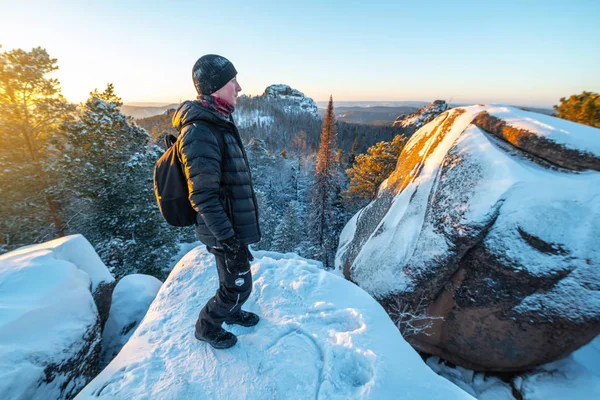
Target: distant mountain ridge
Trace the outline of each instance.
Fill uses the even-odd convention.
[[[365,124],[372,125],[384,125],[391,126],[399,114],[409,114],[415,112],[418,108],[409,106],[374,106],[370,107],[356,106],[342,106],[338,107],[335,107],[336,120],[351,123]],[[325,109],[320,108],[318,112],[321,117],[325,115]]]
[[[426,101],[338,101],[334,100],[334,108],[349,107],[371,108],[372,107],[409,107],[420,108],[430,103]],[[319,108],[326,108],[328,101],[317,101],[316,103]]]
[[[150,106],[136,105],[124,104],[121,108],[121,112],[126,115],[138,119],[150,117],[158,115],[165,113],[168,109],[176,108],[179,104],[174,103],[161,106]],[[131,103],[134,104],[143,104],[141,103]]]

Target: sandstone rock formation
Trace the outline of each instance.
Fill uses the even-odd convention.
[[[600,331],[600,249],[596,243],[600,234],[600,173],[596,172],[600,156],[600,130],[551,117],[507,107],[491,107],[483,105],[453,109],[444,113],[415,133],[402,152],[395,171],[381,186],[377,198],[353,217],[342,233],[335,265],[350,279],[376,297],[405,333],[405,337],[416,348],[471,369],[499,371],[523,370],[564,356],[593,339]]]

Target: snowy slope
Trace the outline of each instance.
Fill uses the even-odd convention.
[[[260,128],[268,127],[274,123],[274,116],[265,114],[257,109],[253,109],[243,112],[244,110],[242,108],[242,112],[233,113],[233,117],[236,123],[237,127],[241,129],[249,127],[255,124]]]
[[[87,240],[80,235],[74,235],[45,243],[22,248],[0,256],[0,399],[51,399],[68,398],[79,390],[96,372],[100,341],[100,326],[97,310],[90,288],[108,280],[113,281],[112,277]]]
[[[163,282],[152,276],[140,274],[132,274],[126,276],[119,280],[113,291],[110,312],[103,331],[102,338],[102,353],[101,364],[104,366],[110,362],[118,353],[131,336],[145,315],[150,305],[156,296]]]
[[[253,328],[229,327],[240,339],[236,346],[227,350],[215,350],[193,338],[193,328],[198,312],[217,287],[217,275],[213,256],[201,246],[193,250],[178,263],[161,289],[145,318],[130,340],[107,368],[78,395],[77,399],[117,398],[138,399],[338,399],[368,398],[377,399],[465,399],[471,397],[429,369],[403,339],[381,306],[358,287],[316,267],[319,263],[290,254],[256,252],[252,268],[254,279],[253,293],[244,308],[259,313],[262,318],[260,324]]]

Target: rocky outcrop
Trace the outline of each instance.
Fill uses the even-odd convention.
[[[296,89],[294,89],[287,85],[281,84],[275,84],[267,87],[262,96],[268,99],[280,100],[286,103],[286,111],[291,112],[305,112],[317,116],[318,107],[312,98],[306,97],[303,93]]]
[[[415,112],[410,114],[402,114],[393,122],[393,126],[399,128],[403,128],[404,132],[411,135],[413,133],[424,125],[432,121],[448,109],[448,106],[444,100],[435,100],[434,102],[421,108]]]
[[[377,198],[353,217],[342,233],[335,264],[345,276],[375,296],[404,330],[406,339],[419,350],[440,356],[456,364],[475,370],[508,371],[523,370],[563,357],[600,334],[600,253],[592,238],[600,236],[600,174],[594,171],[594,160],[600,152],[599,130],[548,116],[530,113],[509,107],[472,106],[447,111],[415,133],[402,152],[395,170],[380,188]],[[515,140],[520,135],[504,134],[507,126],[527,132],[525,141]],[[531,143],[546,143],[548,147],[532,148]],[[586,158],[571,159],[576,154],[587,154]]]
[[[485,131],[498,137],[510,143],[516,147],[537,157],[547,161],[560,167],[578,171],[588,169],[600,171],[600,158],[597,154],[578,148],[570,148],[565,144],[547,137],[547,135],[539,134],[539,124],[533,132],[525,127],[516,126],[496,116],[491,115],[487,112],[482,112],[473,119],[473,124]],[[548,129],[548,126],[542,126],[542,128]]]
[[[37,245],[25,247],[0,256],[0,338],[0,399],[70,399],[97,374],[101,345],[101,319],[95,300],[102,306],[109,305],[111,289],[114,285],[114,280],[87,240],[82,235],[73,235]]]
[[[300,120],[304,121],[308,118],[318,122],[318,111],[317,106],[313,99],[307,97],[301,92],[286,85],[279,84],[267,87],[262,95],[256,96],[249,96],[243,95],[238,98],[235,112],[232,114],[238,128],[250,130],[259,130],[265,137],[269,137],[269,132],[277,132],[278,135],[282,134],[281,130],[288,130],[286,124],[290,124],[290,121],[296,121]],[[252,136],[257,135],[254,132]]]

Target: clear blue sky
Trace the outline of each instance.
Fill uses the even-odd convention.
[[[217,53],[229,58],[237,68],[244,94],[261,94],[270,83],[286,83],[318,101],[333,95],[335,100],[416,100],[451,99],[455,102],[489,102],[548,106],[556,103],[560,97],[587,90],[600,92],[600,0],[496,1],[286,1],[79,1],[28,1],[0,0],[0,43],[4,50],[43,46],[57,59],[60,69],[57,75],[67,98],[73,101],[83,101],[90,91],[111,81],[125,102],[172,102],[195,97],[191,79],[191,67],[198,57],[207,53]]]

